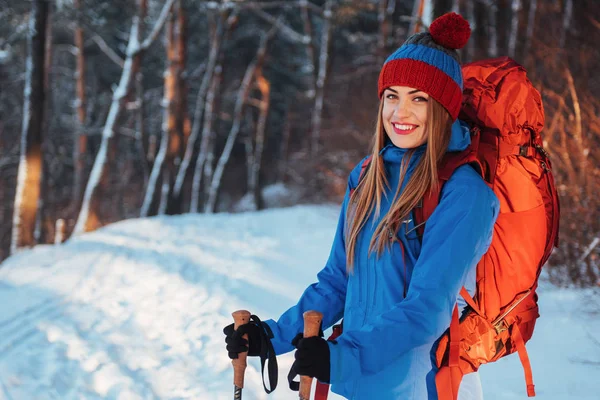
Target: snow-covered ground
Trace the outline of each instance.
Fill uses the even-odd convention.
[[[294,302],[325,262],[338,216],[338,206],[298,206],[255,213],[177,216],[125,221],[79,237],[59,246],[39,246],[11,257],[0,267],[0,399],[232,399],[232,369],[224,348],[222,327],[231,322],[231,311],[244,308],[263,318],[276,317]],[[600,302],[599,292],[554,288],[545,283],[540,290],[541,315],[534,337],[528,345],[539,400],[600,399]],[[526,399],[522,369],[517,356],[513,355],[504,360],[482,368],[485,400]],[[279,358],[279,388],[269,396],[263,392],[258,359],[250,359],[243,399],[292,399],[298,396],[288,390],[286,377],[292,361],[290,354]]]

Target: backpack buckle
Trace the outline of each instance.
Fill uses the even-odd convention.
[[[528,155],[529,146],[519,146],[519,156],[525,157],[529,156]]]
[[[501,334],[502,332],[507,331],[509,327],[507,323],[504,319],[502,319],[494,325],[495,331],[496,329],[497,334]]]

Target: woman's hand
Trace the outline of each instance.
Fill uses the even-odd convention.
[[[239,326],[237,330],[234,330],[234,324],[230,324],[223,329],[223,332],[226,336],[225,340],[228,353],[230,359],[237,359],[239,353],[248,351],[248,356],[258,356],[261,354],[263,341],[261,335],[261,331],[263,328],[256,323],[252,321],[250,322]],[[244,334],[248,334],[248,341],[242,337]]]
[[[329,346],[326,340],[321,337],[317,336],[307,338],[303,338],[303,334],[298,334],[291,343],[297,348],[295,355],[295,361],[292,366],[290,374],[294,373],[300,375],[308,376],[317,379],[322,382],[329,383],[330,379],[330,355]]]

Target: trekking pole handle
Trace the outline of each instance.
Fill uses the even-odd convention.
[[[234,383],[235,387],[239,388],[243,388],[244,382],[244,377],[245,371],[247,364],[247,352],[242,352],[238,354],[238,358],[232,360],[232,363],[234,371]],[[239,326],[243,325],[249,322],[251,314],[248,310],[239,310],[232,313],[234,321],[234,330],[237,330]],[[249,335],[245,334],[242,337],[247,340]]]
[[[304,323],[304,329],[303,336],[304,338],[316,336],[319,334],[319,331],[323,317],[323,314],[317,311],[310,310],[303,313]],[[311,387],[313,378],[306,376],[300,376],[300,380],[299,397],[300,400],[310,400]]]

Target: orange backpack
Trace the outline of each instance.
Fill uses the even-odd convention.
[[[548,154],[543,148],[540,133],[544,124],[544,112],[540,95],[528,79],[524,68],[508,57],[503,57],[466,64],[462,68],[464,81],[463,102],[459,118],[471,125],[471,144],[465,151],[458,153],[447,153],[439,168],[440,189],[457,167],[469,163],[476,167],[500,201],[500,213],[494,227],[493,239],[489,249],[477,265],[476,277],[477,289],[473,299],[463,287],[460,293],[470,307],[460,320],[455,306],[449,330],[441,337],[435,353],[438,370],[436,381],[439,400],[456,400],[463,375],[477,371],[480,366],[517,351],[524,368],[528,396],[535,396],[531,367],[524,343],[532,337],[536,319],[539,317],[536,291],[539,275],[552,250],[558,243],[559,203]],[[422,237],[426,221],[439,202],[440,191],[424,196],[422,207],[414,208],[415,222]],[[318,399],[327,399],[327,386],[317,389]],[[361,178],[370,162],[368,158],[363,164]],[[342,329],[336,328],[333,333],[338,336]]]
[[[554,246],[558,246],[559,203],[548,154],[544,149],[540,133],[544,123],[544,112],[540,95],[527,78],[525,69],[510,58],[505,57],[471,63],[462,67],[464,81],[463,102],[459,118],[473,126],[471,148],[457,156],[449,155],[441,169],[446,180],[459,164],[473,161],[480,166],[482,175],[500,201],[500,213],[494,227],[493,239],[489,249],[477,265],[476,277],[477,289],[475,297],[471,298],[464,288],[460,292],[471,309],[458,321],[458,312],[455,307],[450,328],[440,341],[436,353],[436,360],[439,370],[436,377],[439,400],[457,399],[459,385],[463,375],[478,370],[479,366],[517,351],[524,368],[528,396],[535,396],[532,374],[525,344],[532,336],[536,320],[539,316],[536,291],[539,275]],[[438,193],[425,198],[416,218],[426,221],[440,199]]]

